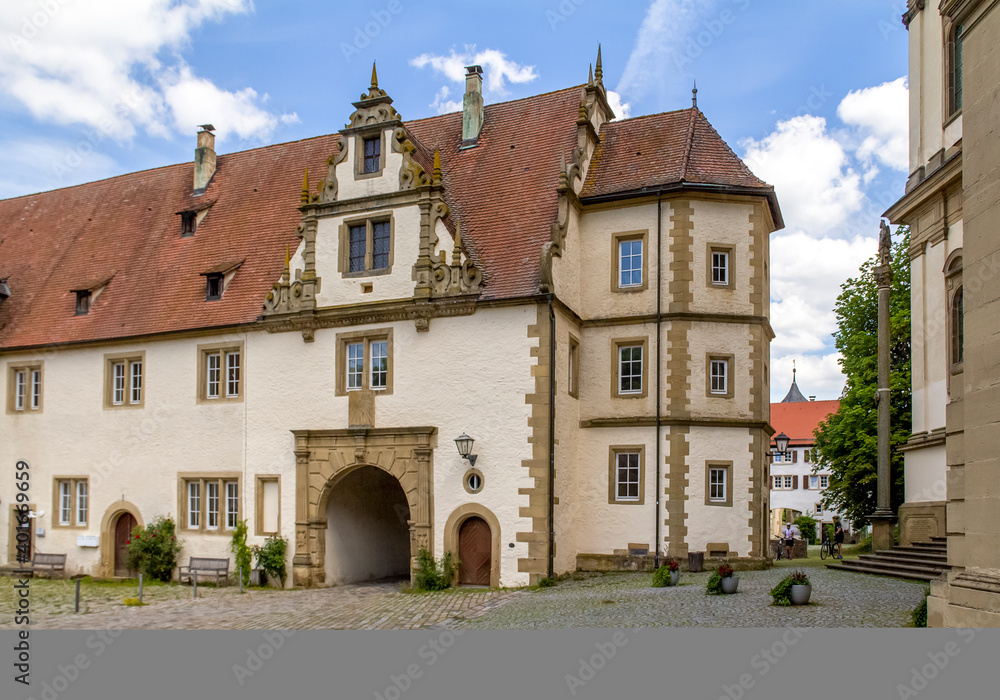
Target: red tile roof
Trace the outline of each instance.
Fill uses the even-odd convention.
[[[776,403],[771,403],[771,424],[777,434],[783,433],[790,437],[790,445],[803,446],[814,444],[814,431],[826,417],[838,411],[840,404],[839,400]],[[774,439],[772,435],[772,446]]]
[[[739,187],[770,189],[768,185],[754,175],[729,147],[697,108],[682,110],[605,123],[600,132],[601,142],[595,151],[585,183],[580,198],[627,192],[681,182]]]
[[[286,248],[296,249],[303,170],[322,173],[340,135],[335,134],[219,156],[214,178],[203,197],[192,197],[193,163],[179,164],[44,193],[0,200],[0,279],[7,277],[13,295],[0,305],[0,349],[111,339],[251,323],[259,316],[265,296],[282,272]],[[461,149],[462,114],[454,113],[403,123],[417,146],[415,156],[429,172],[434,149],[440,149],[446,200],[451,210],[450,227],[460,218],[464,245],[484,275],[483,299],[514,298],[538,293],[541,251],[557,213],[557,189],[562,158],[569,162],[576,140],[578,110],[585,88],[576,87],[485,107],[485,123],[476,148]],[[673,181],[682,176],[696,180],[764,187],[730,151],[699,112],[688,110],[606,124],[584,191],[607,192]],[[206,302],[204,273],[243,260],[221,300]],[[111,277],[86,316],[74,316],[74,290]],[[181,238],[178,212],[200,208],[212,205],[193,237]],[[627,156],[633,149],[656,156],[639,160]]]

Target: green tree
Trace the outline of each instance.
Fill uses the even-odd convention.
[[[861,265],[859,276],[844,283],[835,307],[839,327],[834,336],[841,357],[839,361],[846,380],[839,411],[820,424],[815,433],[816,445],[820,458],[813,470],[817,472],[821,467],[832,474],[823,501],[824,508],[838,510],[853,522],[854,527],[860,527],[875,510],[877,499],[877,365],[878,303],[874,269],[877,263],[877,255]],[[891,265],[893,278],[890,294],[890,386],[891,425],[890,450],[891,507],[894,512],[903,501],[903,455],[897,449],[908,441],[911,430],[910,297],[909,229],[903,226],[896,232],[899,239],[893,244]]]

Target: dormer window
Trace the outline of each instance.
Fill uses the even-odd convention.
[[[377,136],[363,139],[363,174],[377,173],[380,169],[381,149],[381,137]]]
[[[219,273],[206,275],[206,301],[220,300],[222,298],[223,288],[223,276],[220,272]]]
[[[190,237],[194,235],[197,227],[197,212],[193,211],[188,211],[184,212],[181,212],[181,237]]]
[[[92,292],[88,290],[76,290],[76,300],[75,315],[79,316],[89,314]]]

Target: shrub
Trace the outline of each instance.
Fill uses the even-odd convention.
[[[783,578],[770,592],[773,599],[772,605],[781,606],[787,606],[791,605],[791,587],[794,585],[810,585],[810,581],[807,575],[803,572],[796,570]]]
[[[258,566],[271,576],[279,580],[283,588],[286,577],[286,571],[285,558],[288,542],[286,538],[275,535],[266,539],[264,545],[255,545],[251,548],[253,553],[257,558]]]
[[[237,571],[242,571],[242,579],[244,585],[248,585],[252,566],[253,551],[251,547],[246,544],[248,529],[246,520],[238,521],[233,533],[229,548],[234,557],[234,566]]]
[[[926,628],[927,626],[927,618],[928,606],[927,597],[931,591],[927,590],[923,599],[914,609],[911,613],[912,626]]]
[[[129,539],[126,561],[128,568],[142,573],[145,577],[163,581],[170,581],[174,569],[177,565],[177,558],[181,550],[181,542],[176,539],[174,522],[170,517],[158,516],[145,527],[138,526],[134,528]]]
[[[812,545],[817,544],[817,538],[816,529],[817,521],[812,516],[804,514],[795,519],[794,523],[799,529],[802,536],[808,544]]]
[[[538,584],[537,584],[539,588],[544,588],[551,587],[555,586],[555,582],[553,578],[549,577],[546,577],[539,580]]]
[[[706,586],[706,594],[711,595],[723,594],[722,585],[722,576],[717,572],[712,574]]]
[[[860,553],[869,553],[873,551],[873,540],[872,535],[873,534],[869,533],[862,538],[859,542],[856,550]]]
[[[418,562],[420,570],[416,573],[414,591],[440,591],[450,587],[460,562],[451,553],[447,551],[439,564],[428,550],[421,548],[418,553]]]

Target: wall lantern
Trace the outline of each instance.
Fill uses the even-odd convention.
[[[784,456],[787,452],[790,438],[782,432],[775,437],[776,448],[775,452]]]
[[[461,457],[468,460],[471,466],[475,466],[477,455],[472,453],[474,439],[464,433],[454,440]]]

